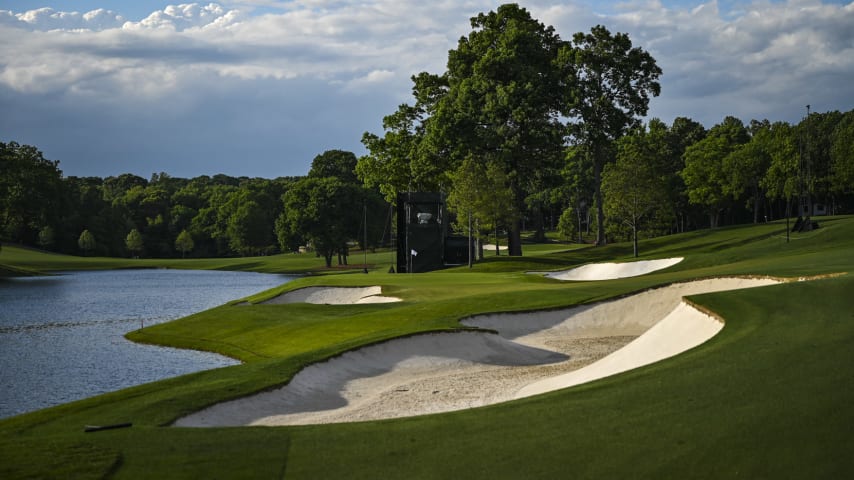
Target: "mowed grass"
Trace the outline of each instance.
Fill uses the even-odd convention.
[[[776,223],[688,233],[641,242],[642,259],[684,256],[684,262],[664,271],[640,277],[603,282],[561,283],[524,272],[556,269],[595,261],[631,261],[631,246],[625,243],[596,248],[551,244],[529,248],[523,258],[492,257],[470,269],[462,267],[420,275],[389,275],[379,266],[369,274],[310,276],[249,298],[255,302],[306,285],[383,285],[384,294],[402,297],[398,304],[338,306],[300,305],[227,305],[127,335],[134,340],[215,351],[241,359],[244,364],[144,385],[0,421],[0,478],[53,477],[94,478],[772,478],[852,478],[854,409],[854,217],[822,218],[822,229],[785,240],[784,224]],[[601,300],[676,281],[726,275],[812,276],[842,274],[828,278],[741,291],[696,296],[691,299],[726,319],[725,330],[704,345],[666,361],[592,383],[528,399],[466,411],[378,422],[300,427],[192,429],[168,427],[179,416],[214,403],[282,385],[303,366],[362,345],[420,332],[459,329],[459,319],[476,313],[551,308]],[[24,268],[58,271],[48,259],[9,263],[5,246],[0,261]],[[261,271],[287,271],[288,258],[251,259]],[[134,422],[132,428],[84,434],[83,425]]]
[[[351,265],[347,266],[333,265],[330,269],[325,268],[323,260],[312,253],[300,254],[293,253],[268,256],[251,257],[183,259],[128,258],[70,256],[50,253],[35,249],[6,244],[0,251],[0,277],[25,272],[30,273],[83,270],[146,268],[252,271],[267,273],[340,273],[361,271],[366,259],[370,269],[388,268],[393,262],[392,253],[385,251],[370,253],[366,256],[360,251],[352,252],[348,260]]]

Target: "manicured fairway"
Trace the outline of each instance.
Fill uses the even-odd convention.
[[[475,267],[415,275],[389,275],[381,263],[369,274],[311,276],[251,298],[256,301],[305,285],[383,285],[383,293],[404,299],[396,304],[333,306],[299,304],[238,306],[227,305],[128,335],[134,340],[219,351],[243,360],[246,364],[150,384],[0,421],[0,478],[53,477],[94,478],[562,478],[851,478],[854,474],[854,435],[854,276],[854,217],[823,218],[821,229],[786,241],[782,223],[695,232],[641,242],[644,259],[684,256],[686,260],[666,270],[640,277],[600,282],[564,283],[524,273],[530,270],[554,270],[595,261],[630,261],[630,244],[562,251],[559,245],[539,246],[523,258],[493,257]],[[527,399],[467,411],[378,422],[303,427],[192,429],[168,427],[175,418],[210,404],[282,385],[304,365],[358,346],[412,333],[461,328],[457,320],[476,313],[558,307],[599,300],[686,279],[730,275],[812,276],[841,273],[833,277],[741,291],[696,296],[691,299],[727,320],[723,332],[702,346],[671,359],[596,382]],[[33,258],[18,263],[5,246],[0,261],[17,267],[52,269],[52,260],[66,265],[77,260]],[[287,257],[235,260],[232,269],[254,262],[261,271],[287,270]],[[105,425],[133,421],[133,427],[85,434],[83,425]]]

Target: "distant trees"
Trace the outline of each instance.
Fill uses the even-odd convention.
[[[355,156],[338,151],[329,151],[314,158],[309,175],[294,184],[282,197],[284,210],[274,224],[280,248],[284,251],[292,251],[303,242],[310,244],[317,253],[323,257],[327,267],[331,267],[333,258],[337,255],[339,264],[347,265],[349,252],[349,242],[355,239],[363,244],[364,230],[372,225],[364,220],[367,209],[375,216],[385,213],[385,203],[376,191],[364,187],[355,177]],[[377,234],[373,233],[370,237],[375,238]],[[361,245],[366,249],[370,245]]]
[[[635,134],[624,137],[617,142],[618,151],[616,162],[606,165],[602,178],[602,191],[604,199],[603,211],[609,222],[624,225],[630,229],[634,256],[638,257],[638,233],[643,227],[657,213],[667,212],[667,186],[665,178],[656,168],[656,164],[660,162],[665,144],[655,137],[655,133],[639,129]]]
[[[191,234],[186,230],[182,230],[176,239],[175,244],[175,248],[182,253],[182,258],[186,258],[186,253],[192,251],[195,245]]]
[[[774,200],[785,200],[785,206],[786,215],[790,214],[790,203],[792,198],[798,194],[799,163],[798,144],[794,128],[786,122],[775,122],[754,136],[753,140],[759,143],[759,148],[764,150],[763,154],[768,155],[770,160],[768,167],[760,181],[760,185],[764,190],[767,198]]]
[[[254,200],[248,199],[240,199],[239,204],[230,216],[227,223],[226,232],[231,249],[245,256],[261,254],[273,246],[273,234],[272,223],[267,212],[261,208],[260,204]]]
[[[447,200],[449,210],[457,214],[457,227],[469,236],[470,244],[473,238],[481,239],[481,233],[490,232],[495,233],[495,254],[499,255],[498,226],[512,224],[518,217],[512,190],[503,168],[494,162],[482,163],[468,156],[451,176],[453,188],[449,193]],[[476,253],[472,252],[470,262],[474,259]]]
[[[710,228],[718,227],[721,212],[731,204],[739,192],[735,182],[737,165],[732,162],[726,164],[726,159],[740,146],[749,141],[748,133],[741,120],[728,116],[724,121],[711,129],[705,138],[687,148],[684,155],[685,167],[681,173],[690,202],[707,208]]]
[[[842,195],[850,193],[854,190],[854,109],[844,114],[840,119],[831,137],[830,155],[832,164],[831,168],[832,174],[832,187],[835,195]]]
[[[284,221],[279,224],[290,234],[300,233],[324,259],[327,267],[331,267],[333,258],[339,251],[343,252],[344,262],[346,262],[347,250],[346,242],[358,234],[358,226],[360,218],[358,206],[361,204],[356,187],[344,183],[335,177],[311,178],[299,182],[284,195]],[[279,238],[287,238],[288,234],[282,234]]]
[[[144,247],[144,242],[141,234],[138,230],[134,228],[128,234],[125,241],[126,246],[133,256],[138,256]]]
[[[355,170],[357,162],[357,158],[354,153],[341,150],[330,150],[317,155],[312,162],[311,167],[308,173],[308,177],[315,178],[320,178],[335,177],[346,183],[358,183],[358,181]]]
[[[90,254],[96,247],[96,242],[95,237],[88,229],[81,232],[79,237],[77,243],[80,250],[86,255]]]
[[[0,221],[0,241],[12,241],[68,253],[97,254],[107,256],[139,255],[143,250],[148,257],[195,256],[255,255],[294,250],[308,242],[321,249],[328,261],[336,254],[344,265],[353,242],[364,248],[374,248],[391,237],[388,205],[376,189],[365,187],[355,174],[357,158],[352,152],[329,150],[316,156],[307,177],[266,179],[217,175],[186,179],[173,177],[163,172],[152,175],[150,181],[130,173],[112,177],[63,177],[56,161],[46,161],[36,147],[0,143]]]
[[[35,245],[39,231],[55,222],[62,206],[62,173],[58,166],[59,162],[45,159],[42,153],[36,147],[12,142],[6,143],[0,142],[0,239]]]
[[[55,233],[54,229],[49,225],[44,227],[39,231],[38,238],[38,245],[45,249],[50,249],[54,245],[56,240]]]

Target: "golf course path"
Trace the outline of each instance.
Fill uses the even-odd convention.
[[[561,310],[476,316],[462,321],[465,325],[493,330],[499,334],[474,331],[418,335],[368,346],[307,367],[298,373],[289,384],[279,389],[215,405],[178,420],[175,425],[191,427],[251,425],[287,425],[347,422],[402,417],[472,408],[542,393],[598,379],[667,358],[699,345],[715,335],[724,326],[720,321],[696,310],[682,299],[688,295],[769,285],[780,282],[765,278],[722,278],[701,280],[665,286],[615,300]]]

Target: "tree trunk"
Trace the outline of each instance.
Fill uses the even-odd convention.
[[[521,220],[517,220],[512,223],[508,236],[508,255],[513,256],[522,256],[521,235]]]
[[[333,253],[332,251],[328,251],[323,254],[325,262],[327,268],[331,268]]]
[[[756,224],[758,223],[759,207],[759,192],[758,183],[754,182],[753,186],[754,196],[754,205],[753,209],[754,215],[753,223]]]
[[[537,242],[544,242],[546,238],[545,233],[545,225],[544,214],[540,206],[536,206],[533,210],[534,216],[534,221],[535,231],[534,240]]]
[[[594,194],[594,198],[597,208],[597,236],[595,245],[599,246],[607,244],[606,243],[604,224],[604,211],[601,188],[601,171],[602,169],[601,160],[598,155],[595,155],[593,163],[594,171],[594,185],[595,189]]]
[[[634,257],[637,258],[638,256],[638,245],[637,224],[637,218],[633,223],[632,227],[633,237],[633,249]]]
[[[478,261],[484,261],[484,255],[483,242],[480,234],[479,219],[475,219],[475,230],[477,233],[476,239],[477,251],[477,257]]]
[[[497,221],[495,221],[495,254],[496,256],[500,256],[500,250],[499,246],[500,244],[499,240],[498,225]]]
[[[468,267],[471,269],[473,266],[473,259],[474,255],[472,242],[473,238],[472,223],[472,215],[469,209],[468,216],[468,260]]]

